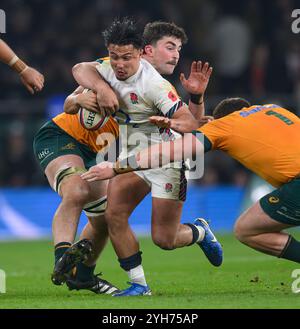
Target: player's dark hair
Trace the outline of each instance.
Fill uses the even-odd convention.
[[[121,19],[114,19],[111,25],[106,30],[102,32],[104,39],[106,48],[111,44],[120,45],[120,46],[129,45],[133,45],[137,49],[141,49],[143,45],[142,29],[139,26],[136,21],[128,17],[125,17]]]
[[[247,107],[247,108],[251,106],[251,104],[246,100],[242,98],[228,98],[223,100],[214,108],[213,115],[214,119],[218,119],[223,117],[233,112],[241,110],[243,108]]]
[[[182,44],[183,44],[187,43],[188,39],[184,29],[178,26],[174,23],[158,21],[156,21],[147,24],[144,29],[143,36],[144,42],[144,46],[147,45],[154,45],[161,39],[166,36],[174,37],[181,40]]]

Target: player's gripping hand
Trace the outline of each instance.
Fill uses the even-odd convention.
[[[116,112],[119,108],[119,104],[118,99],[115,93],[110,86],[107,85],[107,88],[103,89],[97,89],[96,94],[97,92],[97,102],[99,107],[99,111],[102,116],[107,116],[111,115]]]
[[[203,65],[201,61],[193,61],[191,65],[191,70],[188,79],[186,79],[184,74],[182,72],[180,75],[180,80],[182,85],[187,92],[191,94],[195,94],[197,95],[201,94],[203,95],[206,89],[213,69],[209,64],[207,61]]]
[[[88,92],[77,94],[75,100],[76,104],[80,106],[81,107],[93,112],[99,112],[99,109],[97,101],[97,97],[95,93],[91,90],[87,91]]]
[[[211,116],[203,116],[199,121],[198,119],[199,125],[199,127],[203,126],[205,124],[214,120],[215,119]]]
[[[168,117],[158,116],[152,116],[149,118],[149,122],[155,125],[156,125],[161,128],[170,128],[171,126],[171,119],[167,118]]]
[[[44,76],[39,72],[33,68],[28,66],[19,74],[20,76],[21,81],[30,93],[33,94],[42,90],[44,86]]]
[[[114,171],[113,166],[114,164],[110,162],[103,162],[99,164],[90,168],[87,172],[81,175],[81,178],[89,182],[91,182],[101,180],[105,180],[113,177],[116,176],[116,172]]]

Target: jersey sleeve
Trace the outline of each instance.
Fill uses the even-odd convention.
[[[232,121],[229,116],[209,122],[193,132],[194,134],[198,133],[202,133],[204,136],[205,147],[205,151],[209,151],[211,149],[216,149],[225,150],[226,148],[228,138],[232,133],[233,126],[232,125]]]
[[[148,85],[147,95],[149,99],[160,112],[165,116],[171,118],[174,114],[183,104],[183,103],[177,93],[175,88],[167,81],[163,79],[157,83],[152,83]]]

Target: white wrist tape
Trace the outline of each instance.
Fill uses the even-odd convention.
[[[10,60],[8,64],[9,66],[13,66],[18,60],[19,59],[17,55],[14,55],[11,60]]]

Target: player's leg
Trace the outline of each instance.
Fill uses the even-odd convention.
[[[55,191],[59,191],[63,197],[62,203],[56,213],[54,220],[53,227],[55,250],[55,264],[70,246],[74,239],[76,232],[79,217],[81,210],[79,205],[82,204],[88,200],[87,194],[89,189],[87,184],[80,178],[80,172],[85,170],[80,144],[51,121],[42,126],[35,136],[33,146],[35,155],[47,177],[50,185]]]
[[[104,217],[107,201],[107,186],[108,182],[103,181],[101,182],[96,182],[90,183],[91,193],[91,197],[96,200],[86,205],[85,206],[84,211],[88,218],[88,222],[85,226],[80,236],[79,240],[89,240],[92,244],[92,251],[88,256],[86,260],[77,264],[75,273],[66,281],[66,283],[70,290],[77,289],[75,290],[87,289],[99,294],[105,293],[106,294],[111,294],[117,292],[119,289],[109,282],[94,274],[96,263],[108,240],[108,231],[106,222]]]
[[[183,247],[191,244],[193,236],[192,230],[188,225],[180,224],[181,214],[182,214],[183,202],[176,200],[153,197],[152,200],[152,213],[151,234],[153,242],[159,247],[166,250],[171,250],[177,248]]]
[[[107,208],[105,215],[108,225],[109,234],[111,241],[119,260],[121,268],[126,271],[132,284],[130,288],[123,290],[120,294],[116,294],[113,296],[127,296],[136,294],[140,295],[149,293],[149,289],[146,283],[143,269],[141,263],[142,263],[141,254],[138,241],[128,223],[129,216],[136,207],[150,191],[149,185],[140,177],[134,173],[123,174],[110,180],[108,189],[107,198],[108,201]]]
[[[52,225],[54,244],[56,245],[60,243],[65,242],[72,244],[74,241],[80,216],[85,204],[91,201],[90,190],[89,184],[80,178],[80,175],[85,169],[83,160],[78,155],[65,155],[57,158],[50,162],[46,168],[45,174],[51,187],[55,189],[58,184],[59,193],[62,198],[62,200],[54,216]],[[78,172],[66,174],[63,178],[64,170],[68,170],[68,168],[78,168]]]
[[[84,212],[88,218],[88,222],[85,226],[80,235],[80,239],[87,239],[92,241],[93,247],[93,252],[84,263],[89,266],[94,266],[97,260],[105,246],[108,240],[108,231],[107,224],[105,220],[104,214],[107,207],[107,193],[108,181],[98,181],[96,182],[89,183],[90,189],[90,194],[93,201],[85,205]]]
[[[199,245],[211,263],[216,266],[220,266],[222,262],[222,248],[220,244],[216,239],[205,220],[200,218],[196,220],[194,224],[189,223],[181,224],[180,222],[183,204],[186,196],[186,179],[183,171],[175,168],[159,169],[148,174],[148,178],[152,183],[152,238],[155,244],[164,249],[170,250],[191,245],[195,243]]]
[[[240,217],[237,221],[235,227],[235,234],[238,239],[245,244],[259,251],[272,255],[288,259],[300,263],[300,242],[297,241],[290,235],[282,231],[287,228],[300,225],[300,179],[298,178],[283,185],[278,189],[270,193],[262,198],[245,212]]]
[[[279,257],[281,256],[290,239],[290,235],[282,231],[293,226],[291,225],[278,222],[265,213],[259,202],[257,202],[243,213],[238,219],[235,224],[234,231],[235,235],[239,241],[256,250]],[[299,242],[298,256],[298,260],[300,263],[300,244]]]

